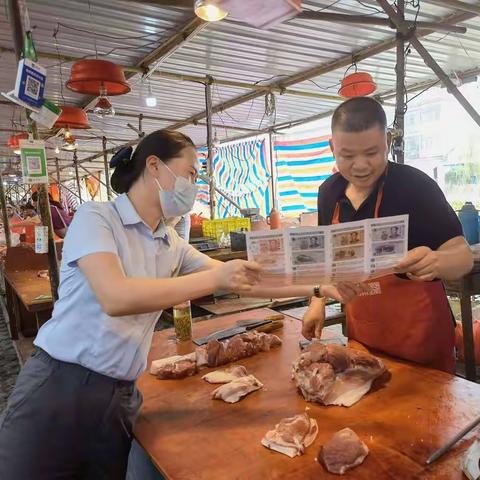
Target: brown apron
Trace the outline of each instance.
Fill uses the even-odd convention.
[[[455,339],[454,324],[446,295],[441,281],[419,282],[400,278],[395,275],[388,275],[369,282],[370,294],[358,296],[346,306],[347,325],[349,338],[360,342],[369,347],[406,360],[415,362],[450,373],[455,373],[454,345]],[[378,218],[379,209],[383,198],[383,186],[381,186],[377,195],[374,218]],[[331,224],[340,224],[340,209],[337,201]]]

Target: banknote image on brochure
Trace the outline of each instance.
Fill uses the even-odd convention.
[[[363,281],[393,273],[395,265],[405,256],[408,250],[408,215],[402,215],[317,227],[302,227],[271,231],[251,232],[247,235],[247,245],[248,259],[256,261],[260,264],[267,278],[275,278],[278,285],[279,277],[283,277],[283,284],[299,284],[308,285],[319,283],[346,281]]]

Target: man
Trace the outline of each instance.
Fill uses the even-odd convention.
[[[348,100],[338,107],[332,118],[332,138],[330,143],[339,171],[320,186],[318,196],[318,210],[319,224],[323,225],[404,214],[409,214],[409,252],[396,268],[396,273],[370,282],[370,293],[356,298],[346,306],[348,336],[370,347],[394,356],[454,373],[454,322],[441,280],[454,280],[460,278],[471,270],[473,263],[472,254],[462,234],[461,225],[437,184],[421,171],[409,166],[392,163],[387,160],[390,144],[385,113],[381,105],[372,98],[361,97]],[[312,299],[312,303],[304,318],[303,334],[308,338],[321,331],[320,310],[323,306],[318,299]]]

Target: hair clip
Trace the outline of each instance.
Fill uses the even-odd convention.
[[[118,166],[120,164],[124,164],[128,163],[131,159],[133,150],[132,146],[128,146],[128,147],[121,148],[115,155],[113,155],[111,159],[109,164],[110,168],[114,168]]]

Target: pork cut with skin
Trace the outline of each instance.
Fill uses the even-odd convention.
[[[263,387],[262,383],[252,375],[247,375],[225,384],[215,390],[212,394],[212,399],[219,399],[229,403],[235,403],[245,396]]]
[[[292,377],[298,389],[307,401],[315,402],[327,405],[351,406],[357,402],[369,391],[374,380],[386,372],[383,362],[372,355],[335,344],[324,345],[318,341],[314,341],[300,356],[298,360],[293,364]]]
[[[245,367],[240,365],[233,365],[223,370],[217,370],[209,373],[203,376],[202,378],[209,383],[214,384],[223,384],[228,383],[242,377],[248,376],[248,373]]]
[[[151,365],[150,372],[151,374],[156,376],[160,379],[179,379],[195,375],[197,371],[196,355],[193,353],[184,356],[177,355],[153,361]]]
[[[362,464],[369,452],[368,447],[361,440],[354,431],[349,428],[346,428],[334,434],[333,436],[321,449],[318,456],[318,461],[320,461],[330,473],[342,475],[348,470]]]
[[[293,457],[302,455],[307,447],[313,443],[318,433],[318,426],[316,420],[309,417],[307,413],[303,413],[295,416],[282,419],[275,427],[274,429],[267,432],[261,442],[266,447],[293,458]]]

